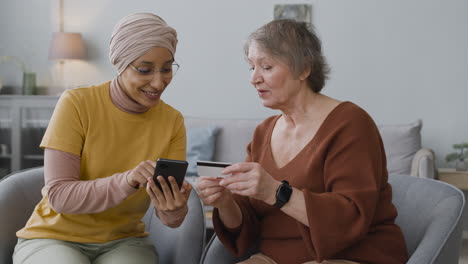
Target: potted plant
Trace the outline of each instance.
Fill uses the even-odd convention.
[[[31,95],[35,94],[36,84],[36,73],[34,72],[28,71],[26,65],[18,58],[14,56],[0,56],[0,64],[7,62],[13,62],[17,64],[20,68],[23,73],[23,85],[22,87],[24,96],[25,95]],[[1,85],[0,85],[0,91],[1,89]]]
[[[458,150],[457,152],[449,153],[446,157],[446,161],[449,162],[455,161],[455,167],[457,171],[464,171],[468,170],[468,142],[463,142],[465,143],[455,144],[453,146],[454,149]]]

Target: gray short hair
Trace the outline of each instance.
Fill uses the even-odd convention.
[[[310,67],[311,73],[307,78],[308,86],[316,93],[320,92],[324,86],[330,70],[325,58],[322,53],[320,40],[317,36],[312,26],[308,26],[308,24],[289,19],[280,19],[269,22],[250,34],[244,47],[245,56],[248,56],[249,48],[252,42],[258,44],[266,53],[283,61],[291,68],[291,72],[297,77]]]

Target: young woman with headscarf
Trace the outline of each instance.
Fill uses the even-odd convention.
[[[177,32],[156,14],[144,13],[127,15],[115,26],[110,43],[110,61],[117,68],[118,76],[111,81],[91,87],[68,90],[60,97],[41,144],[45,151],[44,169],[45,173],[45,186],[42,191],[43,198],[36,207],[25,227],[17,232],[18,241],[13,258],[15,263],[157,263],[157,251],[145,233],[145,225],[141,220],[149,206],[154,206],[157,217],[167,226],[176,227],[182,223],[188,211],[187,202],[192,187],[185,181],[180,191],[174,179],[170,177],[170,186],[159,176],[163,191],[157,188],[152,178],[156,158],[163,158],[185,160],[186,138],[184,122],[181,113],[162,101],[160,97],[169,84],[178,65],[174,61],[177,42]]]

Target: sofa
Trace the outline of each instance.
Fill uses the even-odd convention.
[[[459,256],[462,233],[462,223],[465,202],[464,195],[460,190],[453,186],[443,182],[429,179],[410,177],[406,175],[389,175],[389,181],[392,186],[393,201],[399,212],[396,222],[400,227],[404,235],[409,257],[408,264],[455,264],[459,262]],[[257,251],[257,247],[252,247],[244,256],[235,257],[228,252],[217,237],[213,236],[205,249],[202,257],[201,264],[233,264],[245,259]]]
[[[192,171],[195,167],[193,162],[199,159],[227,162],[237,162],[245,160],[246,147],[252,137],[256,127],[263,119],[211,119],[191,117],[185,117],[188,144],[187,151],[188,158],[192,160]],[[421,178],[436,178],[434,166],[434,153],[430,150],[421,147],[421,138],[420,133],[422,126],[422,122],[418,120],[410,124],[391,126],[378,126],[383,139],[388,162],[388,170],[390,174],[412,175]],[[2,225],[2,243],[0,257],[3,263],[8,263],[15,242],[14,233],[24,225],[32,210],[32,206],[36,204],[40,197],[39,187],[43,184],[43,180],[39,175],[34,182],[28,178],[43,172],[37,169],[21,175],[25,178],[12,175],[0,182],[0,194],[3,198],[0,208],[4,217],[2,223],[7,221],[8,225]],[[184,259],[186,255],[169,250],[178,248],[185,243],[192,243],[198,247],[194,252],[195,264],[200,257],[203,245],[205,224],[203,220],[203,213],[195,213],[201,211],[197,195],[192,195],[193,204],[191,208],[197,221],[188,221],[175,237],[173,230],[164,231],[164,236],[161,236],[160,223],[153,218],[148,218],[151,212],[144,219],[148,226],[150,234],[160,234],[150,237],[156,241],[162,241],[158,248],[164,248],[163,252],[168,252],[167,259],[172,259],[172,263],[184,263],[174,259],[179,258]],[[192,235],[196,229],[203,231],[194,235],[197,239],[184,240],[187,233]],[[37,188],[27,188],[32,184]],[[20,190],[15,192],[13,185]],[[152,228],[159,228],[158,232]],[[411,227],[408,232],[413,232]],[[420,229],[414,229],[416,233]],[[163,237],[167,239],[157,240]]]
[[[12,254],[17,241],[16,235],[16,231],[23,227],[33,211],[33,210],[42,197],[41,190],[44,184],[44,171],[43,167],[37,167],[13,173],[0,180],[0,264],[8,264],[12,263]],[[188,204],[189,210],[185,220],[179,228],[171,228],[163,225],[155,215],[154,211],[154,207],[150,206],[146,214],[143,219],[150,239],[155,245],[157,249],[160,263],[191,264],[198,264],[202,255],[205,243],[205,219],[201,202],[196,192],[192,192],[189,199]]]
[[[244,161],[246,154],[246,148],[252,137],[256,126],[264,119],[211,119],[192,117],[185,117],[185,124],[187,129],[188,147],[188,159],[194,171],[196,159],[197,160],[210,160],[222,162],[235,162]],[[435,156],[433,151],[427,148],[421,147],[421,138],[422,120],[417,120],[411,124],[391,125],[377,125],[382,136],[387,159],[387,167],[389,174],[409,175],[422,178],[437,179],[437,171],[435,167]],[[193,171],[190,176],[196,175]],[[191,156],[191,152],[196,154]],[[201,152],[202,157],[198,156]]]
[[[430,149],[422,147],[421,142],[422,120],[417,120],[409,124],[391,125],[378,124],[378,128],[382,137],[387,158],[387,168],[389,175],[389,180],[393,190],[393,201],[399,212],[396,222],[401,228],[404,234],[410,259],[408,263],[418,264],[435,263],[457,263],[460,250],[465,199],[461,191],[450,185],[436,180],[437,176],[434,152]],[[188,152],[208,152],[202,159],[223,162],[239,162],[245,159],[246,147],[253,135],[255,128],[264,119],[211,119],[192,117],[184,117],[187,130]],[[233,263],[240,260],[232,257],[225,249],[214,234],[205,249],[201,263],[205,264],[218,263]],[[208,228],[212,224],[208,220],[207,224]]]

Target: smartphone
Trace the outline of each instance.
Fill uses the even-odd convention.
[[[170,188],[172,186],[168,180],[168,176],[173,176],[178,184],[179,190],[183,183],[188,165],[188,162],[184,160],[159,159],[158,159],[156,163],[155,171],[154,172],[153,179],[156,185],[162,190],[161,186],[156,177],[161,176],[166,180],[166,182]]]
[[[197,169],[199,176],[206,176],[218,178],[222,178],[226,175],[222,175],[221,171],[225,168],[233,164],[224,162],[202,161],[197,161]]]

